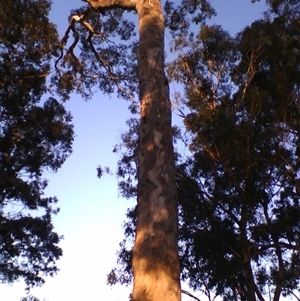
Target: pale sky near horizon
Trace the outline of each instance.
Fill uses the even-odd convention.
[[[59,171],[55,174],[46,174],[45,177],[49,179],[49,186],[46,191],[47,196],[58,196],[61,211],[54,219],[55,230],[66,238],[61,243],[64,255],[58,263],[60,272],[52,278],[47,278],[44,286],[30,290],[32,294],[41,300],[56,301],[74,301],[93,300],[123,301],[127,300],[131,289],[119,286],[110,287],[106,285],[106,276],[115,265],[118,246],[123,237],[122,224],[125,218],[126,209],[134,205],[134,201],[123,200],[118,194],[116,177],[112,176],[104,176],[101,180],[97,178],[96,168],[99,164],[109,166],[114,172],[119,155],[112,153],[113,146],[120,141],[120,133],[126,130],[125,122],[130,115],[127,109],[128,103],[115,97],[104,96],[99,92],[87,104],[78,95],[74,95],[66,105],[73,115],[76,135],[73,152]],[[213,21],[232,33],[240,31],[244,26],[261,17],[265,6],[264,1],[252,4],[250,0],[210,0],[217,11],[218,17]],[[56,24],[61,35],[67,26],[67,18],[71,9],[83,6],[80,0],[65,1],[53,0],[53,7],[50,17],[51,21]],[[12,285],[0,285],[0,301],[18,301],[24,295],[25,284],[21,281]]]

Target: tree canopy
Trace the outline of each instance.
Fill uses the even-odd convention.
[[[24,279],[27,285],[38,285],[44,283],[43,276],[57,273],[56,261],[61,257],[62,251],[58,244],[61,238],[54,230],[51,217],[59,211],[56,205],[57,201],[56,197],[43,197],[44,191],[47,185],[47,180],[43,179],[43,171],[48,170],[57,171],[71,152],[73,136],[72,116],[66,111],[62,102],[54,98],[51,92],[48,75],[51,69],[51,60],[57,47],[58,37],[55,27],[48,19],[50,4],[48,0],[36,1],[9,0],[0,2],[0,103],[0,281],[5,282],[12,282],[20,278]]]

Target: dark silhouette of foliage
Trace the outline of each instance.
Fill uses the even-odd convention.
[[[41,301],[39,299],[34,296],[30,294],[29,293],[26,297],[22,297],[19,301]]]
[[[47,98],[45,93],[49,92],[47,78],[51,68],[51,60],[58,42],[57,32],[54,25],[49,22],[48,15],[50,8],[50,2],[45,0],[38,1],[0,0],[0,7],[0,154],[0,281],[5,282],[13,282],[22,277],[28,286],[42,284],[44,275],[53,275],[57,272],[56,261],[62,256],[62,251],[58,244],[61,238],[53,229],[52,216],[58,212],[56,205],[57,201],[56,197],[43,197],[44,191],[48,181],[42,178],[43,172],[47,170],[56,171],[62,164],[71,152],[73,137],[73,127],[71,123],[72,117],[65,109],[62,103],[56,99],[52,95]]]

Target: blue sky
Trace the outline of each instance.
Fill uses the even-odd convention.
[[[66,238],[60,243],[65,255],[58,263],[60,271],[54,278],[48,278],[44,286],[32,290],[32,294],[41,300],[56,301],[64,301],[101,300],[118,301],[127,300],[131,288],[113,287],[106,286],[106,276],[115,264],[116,260],[116,251],[123,235],[122,225],[127,207],[133,206],[134,202],[122,199],[118,194],[116,178],[112,176],[106,176],[99,180],[96,175],[96,168],[99,164],[109,166],[114,171],[118,157],[112,150],[114,145],[119,142],[121,132],[126,130],[125,122],[130,115],[127,109],[128,103],[115,97],[103,96],[100,91],[89,102],[85,102],[77,95],[73,95],[66,105],[73,115],[76,135],[73,153],[60,170],[55,174],[44,175],[49,181],[49,186],[46,191],[47,196],[58,196],[61,211],[54,219],[55,230]],[[252,4],[250,0],[210,0],[217,11],[218,15],[213,21],[233,33],[240,31],[245,26],[261,16],[264,9],[264,1]],[[70,9],[79,7],[83,4],[80,0],[64,1],[54,0],[53,8],[50,17],[52,22],[56,23],[61,35],[67,26],[67,19]],[[18,301],[24,294],[24,282],[19,282],[11,286],[0,284],[0,301]]]

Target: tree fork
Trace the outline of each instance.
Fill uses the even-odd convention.
[[[172,140],[171,115],[171,106],[169,96],[169,86],[164,70],[164,19],[160,0],[86,0],[90,5],[99,10],[113,8],[135,9],[138,13],[139,23],[138,71],[141,109],[138,152],[138,173],[137,222],[135,242],[133,253],[133,269],[134,281],[132,297],[132,301],[177,301],[181,300],[180,277],[180,271],[178,253],[178,205],[175,178],[175,164]]]

